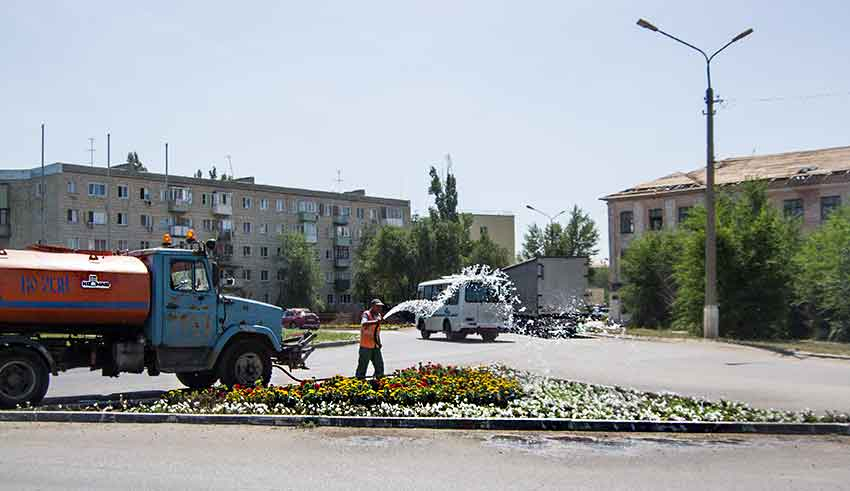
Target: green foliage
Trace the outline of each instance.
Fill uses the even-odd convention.
[[[815,320],[826,323],[830,329],[829,338],[835,340],[850,341],[850,207],[844,207],[832,213],[826,223],[808,237],[794,258],[794,263],[798,272],[795,288],[795,294],[798,303],[808,308]]]
[[[736,194],[720,194],[717,204],[717,247],[718,297],[720,309],[720,335],[726,337],[767,339],[787,336],[794,272],[790,260],[799,246],[799,228],[795,222],[783,219],[775,208],[768,203],[765,184],[756,182],[747,182],[736,189]],[[702,323],[704,296],[705,209],[696,206],[685,223],[682,234],[682,253],[674,265],[674,276],[679,289],[674,305],[675,322],[699,332]]]
[[[674,264],[681,253],[681,242],[679,234],[670,231],[646,232],[631,242],[622,260],[621,271],[626,284],[620,291],[625,307],[631,314],[634,325],[649,327],[669,327],[673,318],[673,303],[676,297],[676,283],[674,279]]]
[[[599,240],[599,233],[595,223],[590,216],[576,205],[571,209],[568,221],[565,227],[556,222],[551,223],[542,229],[536,224],[530,225],[524,237],[522,255],[524,259],[542,256],[584,256],[589,257],[595,255],[598,251],[597,245]]]
[[[319,310],[323,307],[319,295],[320,286],[322,281],[319,262],[316,257],[314,248],[306,242],[302,234],[286,232],[281,239],[281,249],[280,268],[283,272],[283,279],[281,283],[280,297],[278,301],[280,305],[306,307]]]
[[[489,234],[484,229],[479,240],[473,242],[470,254],[466,260],[467,265],[486,265],[498,270],[510,264],[510,255],[507,249],[498,245],[490,239]]]
[[[436,167],[431,166],[429,173],[431,181],[428,191],[430,195],[434,195],[436,208],[431,208],[431,213],[432,217],[436,216],[439,220],[446,221],[458,221],[459,216],[457,209],[458,199],[455,176],[451,172],[447,172],[445,186],[437,173]]]

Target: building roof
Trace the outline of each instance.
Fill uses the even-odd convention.
[[[824,178],[838,175],[850,178],[850,146],[745,157],[731,158],[717,161],[715,165],[715,181],[718,186],[737,184],[748,180],[789,181],[797,180],[804,182],[816,178]],[[705,189],[705,167],[687,173],[677,172],[604,197],[604,200],[653,195],[656,194]]]

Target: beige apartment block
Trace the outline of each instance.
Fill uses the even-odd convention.
[[[833,209],[850,202],[850,146],[825,149],[726,159],[716,162],[715,180],[719,192],[734,189],[735,185],[750,180],[761,180],[767,183],[769,200],[788,217],[801,217],[803,230],[811,230],[819,226]],[[674,228],[685,218],[692,206],[703,202],[705,190],[705,168],[685,173],[679,172],[603,197],[608,206],[609,256],[610,265],[609,280],[614,291],[622,284],[620,261],[630,242],[646,231]],[[612,315],[616,298],[615,293],[612,297]]]
[[[279,254],[281,234],[285,231],[300,233],[314,246],[323,277],[322,297],[331,310],[353,310],[359,308],[351,294],[354,258],[359,241],[366,228],[374,225],[407,226],[410,221],[410,201],[367,196],[363,190],[341,193],[326,192],[258,184],[251,177],[225,181],[132,171],[126,164],[107,168],[55,163],[46,166],[43,178],[41,168],[22,170],[0,170],[0,248],[23,248],[40,242],[74,249],[129,250],[159,246],[165,233],[169,233],[175,246],[185,246],[187,233],[191,228],[199,241],[215,237],[223,271],[235,279],[239,294],[246,297],[286,306],[286,300],[279,297],[281,274]]]
[[[482,214],[470,213],[472,220],[472,224],[470,230],[470,240],[478,240],[485,231],[493,241],[500,246],[508,250],[510,259],[513,261],[516,255],[515,240],[515,220],[513,214]]]

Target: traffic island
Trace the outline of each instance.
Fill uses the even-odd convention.
[[[342,377],[285,386],[227,387],[218,386],[207,389],[170,391],[154,402],[121,401],[114,404],[93,404],[76,411],[41,410],[0,412],[0,421],[143,422],[163,422],[209,424],[255,424],[285,426],[308,425],[401,428],[586,431],[811,434],[833,434],[850,435],[850,416],[841,412],[786,411],[753,408],[741,402],[684,397],[676,394],[643,392],[626,388],[552,379],[500,366],[468,368],[427,364],[399,371],[376,382]]]

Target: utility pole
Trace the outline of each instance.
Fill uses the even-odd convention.
[[[638,19],[637,26],[656,32],[699,52],[704,57],[706,64],[707,87],[705,95],[706,114],[706,188],[705,192],[706,226],[705,262],[706,272],[705,295],[703,318],[704,338],[717,338],[719,334],[719,313],[717,293],[716,234],[716,220],[714,180],[714,106],[715,100],[711,80],[710,64],[714,57],[734,43],[752,34],[753,29],[748,29],[740,33],[718,50],[709,56],[701,49],[691,44],[661,30],[649,22],[643,19]]]
[[[94,166],[94,151],[95,153],[94,143],[95,139],[93,137],[89,137],[91,138],[88,138],[90,144],[88,149],[87,150],[90,154],[90,166]]]
[[[111,137],[110,133],[107,133],[107,191],[106,195],[107,233],[107,250],[112,250],[111,241],[111,222],[112,218],[110,212],[110,207],[111,195],[110,190],[112,185],[111,182]]]
[[[45,174],[45,125],[43,122],[41,125],[41,177],[40,181],[41,193],[41,233],[39,243],[41,244],[45,244],[45,231],[46,227],[45,206],[46,193]]]

